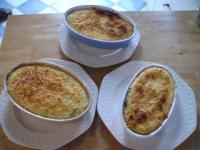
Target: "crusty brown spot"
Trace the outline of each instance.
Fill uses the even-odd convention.
[[[119,15],[113,12],[112,12],[105,10],[94,8],[91,9],[95,10],[93,11],[99,15],[100,15],[104,16],[102,15],[109,16],[110,18],[117,17],[119,18]]]
[[[138,116],[137,118],[137,122],[141,124],[142,123],[146,121],[147,120],[147,116],[145,112],[141,112]]]
[[[163,110],[163,106],[161,102],[158,102],[157,104],[159,112],[160,111],[162,111]]]
[[[136,87],[136,91],[141,95],[143,95],[144,90],[144,86],[140,85],[142,84],[137,84]]]
[[[137,109],[135,110],[134,111],[135,114],[139,113],[139,108],[135,108]]]
[[[164,96],[163,95],[160,99],[160,101],[163,105],[167,100],[165,96]]]

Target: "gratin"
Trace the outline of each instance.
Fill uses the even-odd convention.
[[[97,8],[91,7],[92,8],[87,8],[71,12],[67,17],[67,21],[70,26],[82,34],[92,38],[103,40],[113,41],[116,40],[122,40],[128,38],[132,35],[133,31],[134,30],[132,25],[125,20],[121,18],[118,14],[105,10]]]
[[[125,102],[124,109],[124,119],[129,129],[130,129],[134,132],[141,135],[146,135],[151,133],[160,127],[164,121],[168,116],[171,107],[173,103],[175,92],[175,85],[174,81],[169,73],[164,68],[158,67],[148,67],[138,74],[129,87]]]
[[[89,96],[87,91],[81,82],[69,73],[59,68],[44,64],[29,64],[18,68],[12,72],[8,77],[7,85],[8,91],[13,100],[23,108],[37,115],[48,118],[55,119],[66,119],[78,116],[79,115],[86,110],[89,104]]]

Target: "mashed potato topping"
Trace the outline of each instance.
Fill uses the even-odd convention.
[[[130,129],[136,133],[143,135],[149,134],[150,133],[154,131],[161,126],[163,122],[167,117],[174,99],[175,85],[173,80],[171,76],[165,69],[158,67],[151,67],[144,70],[134,79],[129,88],[126,100],[124,111],[124,118],[127,125]]]
[[[67,20],[69,25],[76,30],[81,33],[89,37],[104,40],[110,40],[108,41],[116,40],[120,40],[125,39],[131,36],[133,32],[133,26],[125,20],[121,18],[118,14],[114,13],[108,11],[95,8],[85,8],[87,9],[78,10],[71,13],[67,16]]]
[[[70,74],[66,72],[61,69],[48,65],[42,64],[33,64],[29,65],[23,66],[11,73],[8,79],[8,91],[11,96],[15,102],[25,109],[35,114],[45,117],[55,119],[65,119],[69,118],[74,117],[80,114],[86,109],[89,104],[89,97],[87,92],[83,85],[79,81],[79,80],[74,77]]]

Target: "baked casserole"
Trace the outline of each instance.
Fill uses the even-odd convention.
[[[122,40],[130,37],[133,33],[133,27],[129,22],[122,18],[116,13],[103,9],[92,7],[88,7],[90,8],[85,8],[71,12],[67,17],[67,21],[69,25],[77,31],[86,36],[97,39],[102,40],[112,41],[117,40]]]
[[[124,107],[124,120],[129,129],[136,133],[141,135],[145,135],[149,134],[153,132],[160,127],[166,118],[167,118],[174,100],[175,92],[175,84],[173,79],[170,73],[165,69],[161,67],[156,66],[152,66],[146,68],[137,75],[132,82],[129,87],[126,97]]]
[[[72,118],[78,116],[84,112],[88,108],[90,100],[89,99],[89,95],[86,89],[82,83],[74,76],[66,71],[58,67],[51,65],[40,63],[34,63],[30,64],[26,64],[16,68],[15,70],[11,72],[7,78],[7,89],[9,94],[16,103],[26,110],[34,114],[44,117],[54,119],[67,119]]]

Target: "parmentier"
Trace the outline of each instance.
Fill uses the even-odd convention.
[[[81,83],[74,77],[70,74],[58,68],[53,67],[48,65],[44,65],[32,64],[19,68],[13,72],[11,74],[8,79],[8,91],[14,101],[22,107],[30,112],[43,117],[55,119],[66,119],[71,118],[77,116],[87,109],[86,108],[89,104],[89,97],[88,93],[82,83]]]
[[[124,118],[126,123],[128,127],[129,128],[134,132],[141,135],[146,135],[151,133],[160,127],[165,119],[167,118],[174,99],[175,91],[175,85],[174,81],[169,73],[165,69],[158,67],[150,67],[145,69],[133,80],[133,81],[130,86],[127,94],[125,106],[124,111]]]
[[[77,10],[71,13],[67,16],[67,21],[70,26],[82,34],[92,38],[103,40],[113,41],[116,40],[120,40],[125,39],[129,37],[133,34],[133,26],[125,20],[121,18],[116,14],[108,11],[95,8],[84,8],[86,9]]]

